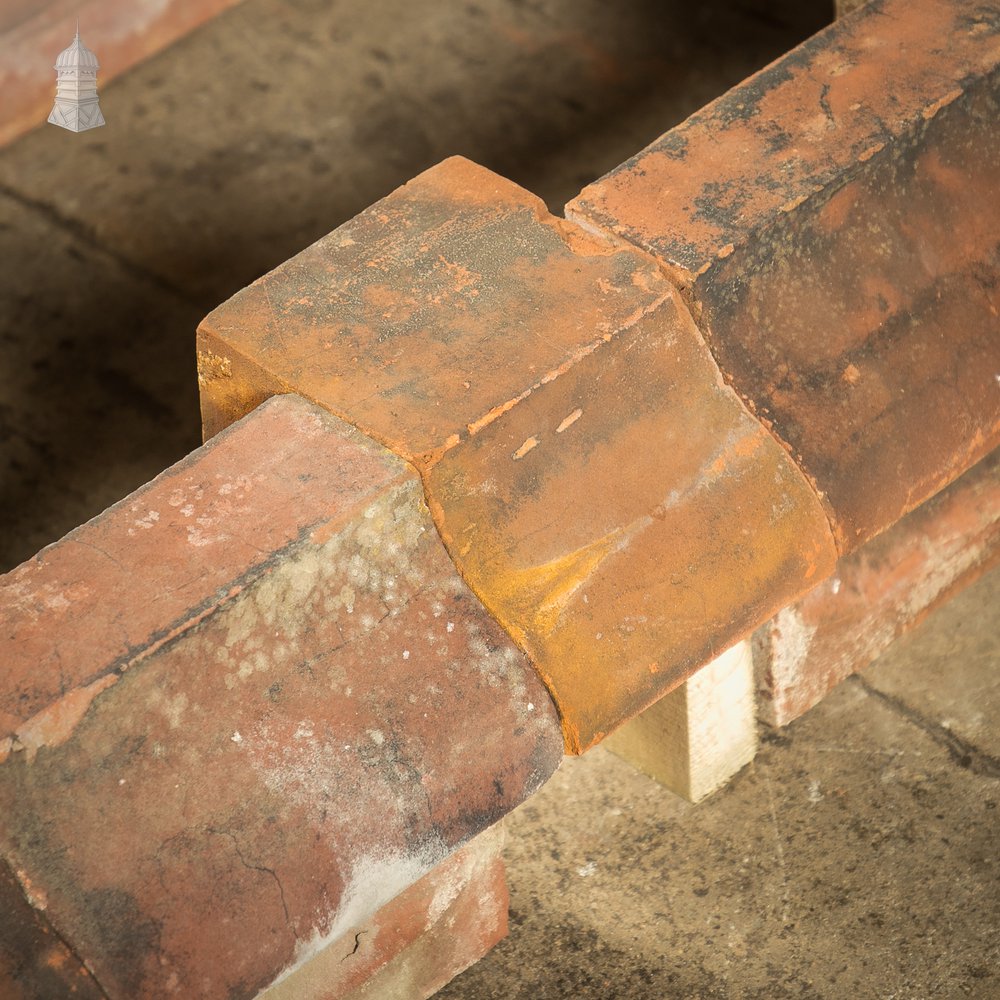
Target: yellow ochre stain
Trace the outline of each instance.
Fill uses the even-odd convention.
[[[497,602],[511,629],[519,633],[530,645],[531,639],[549,635],[555,628],[560,616],[577,590],[588,580],[607,557],[622,547],[634,531],[622,527],[580,548],[542,564],[523,568],[512,568],[494,575],[485,588]]]
[[[522,458],[533,449],[537,446],[539,442],[537,437],[531,436],[513,453],[512,459],[516,461]]]
[[[565,431],[581,417],[583,412],[579,407],[566,417],[565,417],[556,429],[556,433],[561,433]]]

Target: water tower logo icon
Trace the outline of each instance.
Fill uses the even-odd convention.
[[[78,132],[105,125],[105,121],[101,111],[97,92],[96,77],[99,64],[96,55],[82,43],[77,22],[76,37],[69,47],[59,54],[54,67],[57,74],[57,91],[54,105],[48,119],[50,123]]]

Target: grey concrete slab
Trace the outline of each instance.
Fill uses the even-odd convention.
[[[600,748],[579,759],[567,760],[554,779],[507,821],[512,930],[508,939],[438,995],[444,1000],[591,998],[633,1000],[869,998],[888,1000],[1000,997],[1000,772],[973,766],[953,753],[941,733],[851,680],[789,728],[766,736],[759,755],[726,789],[696,807],[685,803]],[[952,674],[956,620],[974,621],[980,652],[964,679],[995,699],[1000,642],[994,614],[1000,574],[995,571],[892,651],[916,689],[932,689]],[[994,733],[1000,718],[989,708]]]
[[[81,234],[68,230],[34,207],[0,194],[0,358],[0,572],[12,567],[150,479],[199,444],[194,338],[200,310],[129,269]]]
[[[873,694],[883,696],[898,710],[909,713],[916,724],[927,726],[959,759],[969,757],[971,766],[989,767],[988,758],[1000,761],[1000,648],[996,639],[1000,631],[1000,572],[993,572],[960,600],[948,603],[936,612],[933,627],[897,641],[862,677]],[[1000,778],[1000,763],[994,774]]]
[[[195,297],[208,309],[434,162],[459,152],[513,178],[550,201],[557,210],[576,191],[697,108],[822,25],[829,13],[824,4],[754,4],[583,0],[435,2],[431,0],[248,0],[100,91],[107,127],[77,136],[46,125],[0,153],[0,185],[45,204],[64,218],[87,225],[100,241]]]

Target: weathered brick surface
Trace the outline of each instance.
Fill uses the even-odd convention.
[[[71,728],[88,703],[87,692],[96,693],[136,661],[190,629],[225,600],[299,544],[305,526],[325,523],[334,511],[375,495],[400,477],[404,469],[374,449],[359,447],[356,437],[332,435],[318,415],[287,402],[233,431],[224,446],[196,452],[97,518],[0,578],[0,606],[3,610],[4,673],[0,687],[0,759],[6,756],[12,739],[29,748],[65,723]],[[316,444],[325,448],[318,462]]]
[[[499,823],[475,837],[364,922],[350,928],[297,971],[263,992],[259,1000],[366,1000],[419,1000],[430,996],[480,958],[507,934],[508,898],[502,856],[503,828]]]
[[[14,729],[0,768],[0,851],[36,908],[77,951],[110,997],[251,997],[353,928],[535,789],[558,764],[562,747],[555,713],[539,680],[507,637],[457,576],[424,506],[419,480],[404,464],[331,416],[296,397],[271,401],[150,485],[5,578],[4,663],[30,642],[35,678],[5,673],[0,690]],[[180,587],[189,610],[163,619],[165,627],[123,632],[158,596],[167,608]],[[102,628],[115,637],[102,645],[93,638]],[[68,610],[79,599],[87,618]]]
[[[889,526],[1000,443],[997,233],[1000,229],[999,39],[996,19],[981,3],[885,0],[839,22],[731,91],[588,188],[568,208],[568,216],[654,253],[687,290],[698,320],[727,378],[812,477],[829,510],[843,552]]]
[[[787,724],[818,703],[839,681],[871,664],[902,633],[920,622],[925,615],[1000,561],[1000,452],[994,452],[948,487],[879,536],[839,561],[835,572],[804,597],[783,610],[754,636],[760,717],[777,727]]]
[[[55,75],[53,67],[57,55],[72,41],[77,16],[80,20],[82,38],[98,56],[101,67],[98,78],[99,86],[187,33],[239,0],[160,0],[156,2],[129,0],[87,0],[71,5],[55,0],[6,0],[0,13],[0,92],[5,96],[0,109],[0,144],[46,122],[55,94]]]
[[[290,388],[315,400],[418,465],[436,522],[462,574],[536,664],[558,703],[569,749],[578,753],[641,709],[831,570],[836,555],[824,513],[805,478],[725,383],[679,296],[649,256],[614,248],[547,214],[537,198],[482,168],[456,157],[428,171],[237,295],[206,318],[200,330],[199,351],[206,434],[210,434],[268,393]]]

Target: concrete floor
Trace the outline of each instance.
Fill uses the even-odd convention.
[[[803,1000],[967,998],[997,1000],[1000,989],[1000,572],[995,570],[896,643],[878,662],[785,730],[765,732],[759,756],[723,790],[697,806],[689,805],[601,748],[566,762],[547,785],[508,819],[508,877],[511,893],[511,934],[493,952],[437,995],[444,1000],[709,1000]]]
[[[823,3],[644,0],[478,0],[461,4],[396,0],[249,0],[100,92],[108,127],[77,136],[46,125],[0,152],[0,572],[140,485],[199,443],[193,331],[202,315],[223,299],[433,162],[460,152],[526,185],[557,208],[577,190],[720,92],[821,26],[830,13]],[[920,639],[901,644],[862,681],[851,681],[802,721],[766,740],[758,759],[721,794],[699,807],[687,806],[601,749],[565,765],[549,785],[510,820],[512,935],[493,954],[446,989],[444,997],[832,997],[1000,997],[1000,891],[997,822],[1000,696],[997,678],[1000,577],[997,573],[928,621]]]

